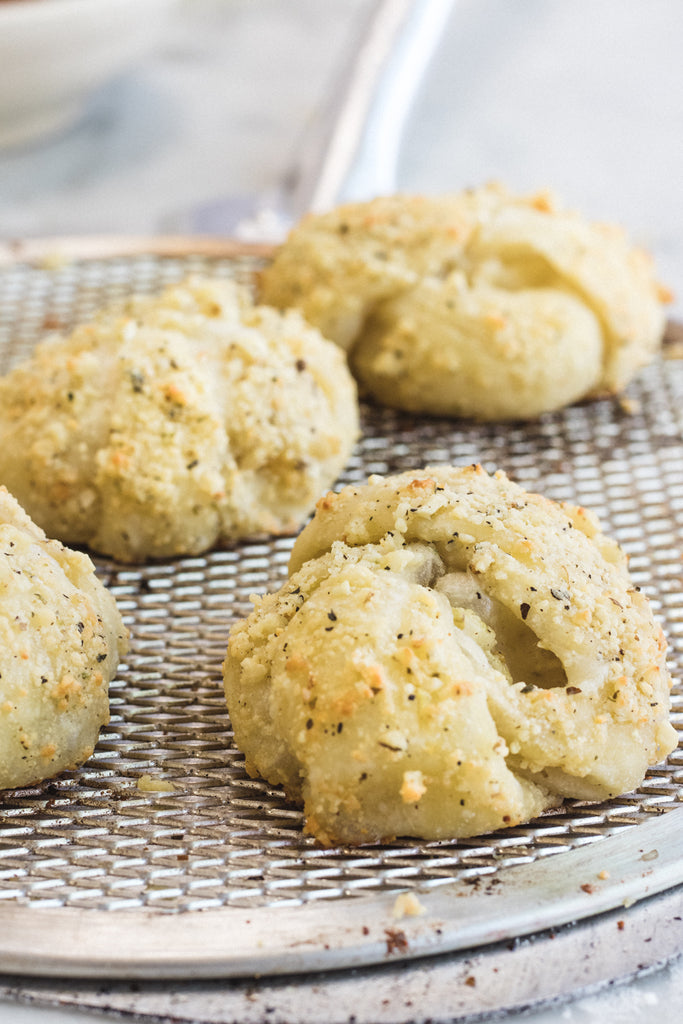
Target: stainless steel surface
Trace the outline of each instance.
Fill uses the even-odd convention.
[[[386,846],[322,849],[301,832],[301,815],[278,791],[246,776],[241,755],[234,747],[219,672],[230,624],[249,610],[249,594],[275,588],[283,581],[292,538],[265,538],[202,556],[132,568],[97,559],[100,574],[116,596],[132,635],[131,651],[112,687],[112,717],[91,760],[80,770],[33,788],[4,794],[0,824],[0,955],[8,970],[30,974],[50,973],[202,977],[361,965],[475,947],[629,904],[681,883],[681,754],[652,769],[637,792],[597,805],[575,803],[521,827],[462,842],[397,841]],[[634,580],[648,593],[670,641],[674,725],[682,728],[683,603],[680,542],[683,511],[683,362],[666,357],[644,371],[625,397],[577,406],[528,424],[482,425],[409,416],[364,406],[362,439],[340,483],[429,463],[480,463],[505,470],[526,487],[592,507],[629,553]],[[6,266],[0,273],[0,371],[22,357],[49,328],[66,328],[112,298],[154,289],[191,271],[233,274],[248,281],[263,259],[263,249],[230,249],[231,256],[183,255],[179,243],[171,255],[135,254],[63,262],[57,249],[42,264]],[[396,918],[396,898],[406,892],[416,892],[425,914]],[[144,774],[167,785],[166,791],[148,792],[138,786]]]
[[[327,130],[316,134],[302,153],[293,195],[294,210],[300,214],[308,210],[322,212],[340,201],[393,193],[398,189],[397,171],[404,128],[423,75],[430,62],[454,0],[383,0],[376,6],[369,24],[362,34],[358,50],[337,87],[328,111]]]
[[[38,1005],[132,1015],[134,1020],[196,1024],[281,1024],[288,1021],[298,1024],[469,1024],[503,1020],[513,1013],[515,1021],[537,1022],[536,1012],[528,1018],[529,1008],[542,1013],[543,1023],[587,1020],[580,1007],[576,1015],[563,1004],[581,992],[596,998],[609,986],[614,996],[623,981],[636,975],[644,987],[649,972],[660,970],[683,945],[683,890],[679,888],[624,911],[618,911],[521,939],[452,955],[421,959],[408,970],[398,957],[387,956],[385,965],[320,974],[209,982],[177,980],[172,984],[88,981],[73,982],[54,979],[4,978],[0,984],[0,998],[27,1001]],[[589,1017],[604,1024],[643,1024],[656,1018],[662,1008],[655,997],[648,1001],[646,988],[638,1000],[631,987],[616,1004],[622,1012]],[[680,1020],[680,1003],[676,1003],[671,1021]]]
[[[279,186],[262,195],[223,196],[183,215],[181,229],[193,233],[221,234],[250,241],[272,241],[280,239],[293,224],[308,211],[322,212],[340,201],[371,197],[396,191],[398,161],[404,126],[420,83],[440,37],[453,0],[376,0],[357,32],[327,103],[323,104],[297,146],[296,153]]]
[[[165,915],[144,910],[110,914],[66,908],[29,911],[22,905],[0,907],[2,971],[54,977],[144,979],[203,979],[302,974],[377,965],[449,953],[476,950],[617,910],[620,914],[642,900],[683,885],[683,808],[560,856],[534,860],[474,879],[470,877],[419,894],[419,914],[399,914],[401,885],[381,895],[369,894],[363,899],[342,899],[331,906],[316,899],[294,906],[260,906],[241,911],[235,907]],[[59,944],[54,942],[55,929],[59,929]],[[679,947],[668,948],[669,956]]]

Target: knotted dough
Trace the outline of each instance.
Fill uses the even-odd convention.
[[[231,539],[266,532],[294,532],[305,519],[320,494],[333,484],[349,456],[359,431],[356,388],[341,351],[293,311],[286,313],[254,305],[247,292],[230,280],[194,278],[169,287],[159,296],[133,298],[125,307],[106,310],[70,334],[45,341],[28,360],[0,380],[0,478],[49,535],[127,561],[198,553]]]
[[[113,598],[96,576],[91,559],[45,537],[6,489],[0,486],[0,790],[32,784],[82,764],[92,753],[101,727],[109,718],[108,686],[127,647],[127,633]]]
[[[668,719],[670,678],[665,663],[665,640],[644,595],[633,586],[621,548],[602,533],[595,517],[582,508],[558,504],[524,490],[502,474],[471,468],[435,468],[382,478],[326,496],[294,545],[289,579],[278,593],[255,599],[253,613],[232,628],[224,670],[226,696],[237,745],[245,754],[247,770],[285,788],[290,799],[303,801],[307,829],[324,843],[369,843],[404,834],[432,839],[471,835],[523,822],[568,797],[597,800],[634,789],[648,768],[675,748],[677,736]]]
[[[531,418],[587,397],[620,391],[657,352],[663,336],[665,291],[655,281],[650,257],[630,243],[621,228],[586,221],[547,193],[518,197],[499,185],[487,186],[443,197],[393,196],[345,205],[321,215],[308,215],[291,233],[261,276],[261,300],[281,308],[299,307],[308,320],[348,352],[352,369],[366,393],[385,404],[413,412],[470,417],[482,420]]]

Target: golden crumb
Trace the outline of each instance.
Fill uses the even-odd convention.
[[[619,406],[622,411],[628,415],[636,415],[640,413],[642,409],[641,403],[636,399],[626,396],[621,396],[619,400]]]
[[[416,894],[411,892],[406,892],[398,895],[395,900],[393,907],[393,917],[397,919],[410,916],[418,916],[422,915],[426,912],[425,908],[419,900]]]
[[[175,785],[168,780],[154,778],[148,774],[144,774],[137,780],[137,787],[139,791],[147,793],[169,793],[175,791]]]
[[[426,792],[427,788],[422,772],[418,770],[404,772],[400,791],[401,799],[407,803],[413,803],[419,801]]]

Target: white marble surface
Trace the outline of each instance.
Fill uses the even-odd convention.
[[[622,221],[636,240],[653,251],[663,280],[679,295],[671,312],[683,317],[683,7],[675,0],[531,0],[456,0],[445,38],[410,119],[398,175],[403,189],[451,190],[496,177],[522,189],[549,185],[592,218]],[[151,233],[174,230],[194,207],[220,197],[273,188],[286,168],[299,138],[316,113],[366,0],[181,0],[160,51],[151,61],[96,94],[81,120],[64,134],[27,148],[0,152],[0,238],[98,232]],[[533,1024],[634,1024],[666,1015],[673,1021],[683,1020],[683,968],[678,964],[631,984],[522,1017]],[[103,1020],[100,1015],[0,1002],[0,1024],[60,1024]]]
[[[664,281],[683,297],[683,64],[683,6],[676,0],[549,0],[456,0],[441,47],[410,119],[397,177],[402,188],[435,191],[458,188],[497,177],[522,190],[551,185],[571,204],[595,219],[617,220],[654,253]],[[333,79],[342,54],[369,0],[180,0],[161,52],[146,64],[98,93],[77,125],[60,136],[22,150],[0,151],[0,237],[87,232],[154,232],[177,228],[188,210],[221,196],[265,190],[276,185]],[[673,308],[681,316],[683,298]]]

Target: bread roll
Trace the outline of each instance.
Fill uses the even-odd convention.
[[[671,680],[665,664],[665,640],[646,599],[630,579],[624,555],[589,512],[527,492],[503,475],[472,466],[407,472],[327,495],[293,546],[289,581],[275,594],[256,599],[254,612],[232,628],[224,670],[226,696],[237,745],[245,754],[247,770],[285,788],[291,799],[303,802],[307,830],[324,843],[370,843],[401,835],[435,839],[467,836],[524,822],[568,797],[597,801],[638,787],[648,766],[668,756],[678,741],[668,717]]]
[[[108,310],[66,336],[44,341],[30,359],[0,380],[0,478],[50,536],[126,561],[195,554],[233,539],[268,532],[294,532],[308,515],[320,493],[333,484],[348,459],[359,431],[356,389],[342,353],[293,311],[285,314],[253,304],[246,292],[231,281],[194,278],[168,288],[159,296],[133,299],[126,307]]]
[[[261,277],[261,299],[280,308],[297,307],[312,324],[349,353],[351,368],[366,393],[383,404],[414,412],[488,420],[533,418],[585,398],[620,392],[657,353],[664,332],[664,290],[657,285],[650,256],[630,243],[622,229],[589,221],[565,208],[548,192],[521,197],[496,184],[441,197],[393,196],[341,206],[326,214],[306,216],[293,230]]]
[[[127,647],[127,633],[113,598],[96,576],[90,558],[45,537],[4,487],[0,491],[0,790],[30,785],[82,764],[92,754],[100,729],[109,719],[108,686]]]

